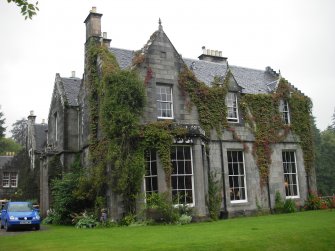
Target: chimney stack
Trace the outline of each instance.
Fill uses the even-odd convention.
[[[86,41],[91,37],[101,37],[101,20],[102,14],[96,12],[96,7],[92,7],[92,9],[87,17],[84,22],[86,25]]]
[[[200,61],[201,60],[211,62],[219,63],[223,63],[227,62],[227,58],[222,56],[222,51],[206,49],[206,48],[204,45],[202,48],[202,55],[201,55],[198,57]]]
[[[34,115],[34,111],[32,110],[31,109],[30,114],[28,117],[28,121],[31,125],[35,124],[36,116]]]

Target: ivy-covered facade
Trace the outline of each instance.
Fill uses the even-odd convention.
[[[41,197],[42,211],[48,210],[50,197],[48,172],[52,174],[54,156],[58,156],[63,167],[62,172],[74,161],[76,153],[80,155],[85,174],[80,180],[79,194],[90,198],[102,207],[106,207],[111,218],[116,220],[129,213],[135,214],[144,207],[147,197],[154,193],[167,193],[174,204],[186,204],[193,208],[192,212],[195,219],[206,219],[209,214],[209,177],[216,179],[220,187],[220,210],[223,216],[232,216],[255,213],[258,209],[271,210],[274,205],[275,195],[278,190],[284,198],[293,198],[297,204],[302,205],[309,190],[315,190],[314,151],[311,139],[311,102],[307,97],[269,67],[264,70],[257,70],[230,65],[221,52],[208,50],[203,47],[203,52],[197,60],[184,58],[180,55],[165,33],[161,23],[142,49],[135,51],[110,47],[111,40],[101,33],[101,15],[92,9],[86,19],[85,67],[83,79],[56,77],[54,93],[51,104],[48,125],[48,146],[42,167],[44,179]]]

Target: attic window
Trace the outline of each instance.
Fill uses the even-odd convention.
[[[237,123],[239,122],[238,116],[238,112],[237,97],[236,93],[230,92],[228,92],[226,98],[227,114],[227,118],[228,122]]]
[[[160,57],[162,58],[166,58],[166,52],[162,51],[161,50]]]
[[[282,115],[282,120],[285,125],[289,125],[290,123],[290,117],[289,106],[287,100],[280,100],[280,111]]]

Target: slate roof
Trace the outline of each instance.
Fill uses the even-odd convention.
[[[36,144],[36,149],[34,150],[41,151],[42,151],[46,145],[47,139],[47,134],[46,130],[48,129],[48,125],[46,124],[34,124],[34,129],[35,134],[34,136]]]
[[[81,80],[80,78],[67,78],[61,77],[61,83],[64,91],[65,97],[68,103],[68,105],[73,106],[77,106],[79,105],[78,100],[78,95],[80,90]]]
[[[6,164],[12,160],[13,158],[13,156],[0,156],[0,169],[2,169],[5,165]]]
[[[110,48],[110,51],[114,54],[121,69],[123,69],[127,68],[131,66],[133,57],[134,55],[134,51],[123,49],[114,48]]]
[[[277,81],[280,76],[273,71],[259,70],[236,66],[228,66],[226,62],[222,63],[218,63],[210,62],[202,60],[194,59],[183,58],[183,60],[187,66],[191,69],[199,80],[209,85],[210,85],[213,80],[215,76],[225,76],[229,67],[238,84],[243,88],[241,92],[246,93],[254,94],[261,93],[267,93],[271,92],[275,90],[277,86]],[[114,48],[110,48],[110,50],[115,56],[121,68],[124,69],[131,66],[134,53],[134,51],[122,49]]]

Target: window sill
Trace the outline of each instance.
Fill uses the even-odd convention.
[[[236,201],[230,201],[232,205],[233,204],[237,204],[248,203],[248,201],[246,200],[240,200]]]

